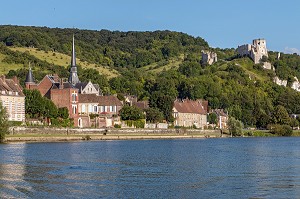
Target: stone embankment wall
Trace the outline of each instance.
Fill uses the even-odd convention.
[[[189,136],[196,135],[206,137],[221,137],[221,130],[211,130],[189,129],[131,129],[104,129],[106,128],[100,129],[87,129],[65,128],[49,128],[43,127],[45,128],[38,127],[32,128],[34,127],[12,127],[10,130],[10,135],[64,135],[68,136],[75,135],[118,135],[122,136],[131,135],[185,135]]]

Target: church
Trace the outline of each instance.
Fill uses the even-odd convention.
[[[74,119],[74,127],[94,127],[98,128],[105,127],[111,127],[115,124],[119,124],[120,120],[118,116],[119,111],[122,107],[122,104],[116,96],[103,96],[100,88],[98,84],[93,84],[91,81],[87,82],[80,82],[77,72],[76,59],[74,35],[73,36],[72,47],[71,66],[68,80],[61,78],[57,75],[46,75],[39,83],[35,83],[33,74],[30,67],[26,76],[25,85],[26,88],[31,90],[36,89],[40,91],[41,95],[50,99],[51,99],[58,108],[67,107],[69,111],[69,117]]]

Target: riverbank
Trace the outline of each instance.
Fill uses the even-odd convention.
[[[90,129],[56,128],[38,128],[18,127],[14,127],[10,129],[10,134],[5,137],[5,142],[52,142],[69,141],[92,140],[125,140],[148,139],[183,139],[204,138],[221,137],[225,137],[228,135],[222,135],[220,130],[210,130],[188,129]]]

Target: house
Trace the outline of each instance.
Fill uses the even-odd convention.
[[[79,114],[78,123],[78,127],[94,127],[97,125],[96,122],[96,117],[99,113],[99,107],[98,109],[99,100],[99,96],[98,96],[95,94],[79,94],[79,108],[78,110]]]
[[[174,123],[175,126],[191,127],[195,126],[197,128],[203,129],[205,125],[206,127],[207,121],[207,117],[208,101],[200,100],[192,100],[187,99],[183,100],[175,100],[174,105],[172,111],[173,116],[175,120]]]
[[[229,118],[228,114],[225,113],[223,109],[215,109],[211,111],[217,115],[217,127],[220,129],[227,129],[228,125],[228,118]]]
[[[50,99],[51,99],[58,108],[65,107],[69,110],[69,116],[74,119],[74,125],[78,127],[78,126],[82,126],[82,121],[79,117],[79,110],[78,112],[79,106],[79,94],[86,94],[93,99],[93,95],[100,95],[100,89],[97,84],[93,84],[89,81],[88,83],[80,82],[77,72],[76,60],[75,49],[74,37],[73,35],[72,52],[70,74],[68,80],[61,78],[57,75],[46,75],[39,83],[35,83],[33,74],[30,68],[26,77],[25,84],[26,88],[31,90],[36,89],[40,91],[41,95]],[[95,101],[96,105],[99,101]]]
[[[16,76],[11,79],[7,79],[4,75],[0,77],[0,100],[2,104],[6,109],[8,116],[8,120],[11,121],[20,121],[24,122],[25,120],[25,96],[23,93],[22,88],[19,83],[19,81]]]
[[[122,107],[122,104],[116,96],[103,96],[100,88],[98,84],[93,84],[91,81],[87,82],[81,82],[78,77],[77,70],[75,52],[74,37],[73,35],[72,55],[70,73],[68,80],[61,78],[57,75],[47,75],[36,85],[31,69],[28,72],[25,83],[27,89],[36,89],[40,91],[41,95],[50,99],[51,99],[58,108],[65,107],[69,110],[69,116],[74,119],[74,125],[77,127],[110,127],[119,122],[120,120],[118,116],[119,111]]]
[[[120,124],[120,118],[118,115],[120,110],[122,109],[123,105],[119,99],[115,96],[109,95],[111,96],[99,96],[99,126],[106,127],[110,127],[115,125],[113,124]]]
[[[78,89],[80,94],[91,94],[102,95],[102,93],[98,84],[93,84],[90,80],[89,82],[85,83],[87,82],[81,83],[82,82],[74,84],[76,89],[77,88]]]

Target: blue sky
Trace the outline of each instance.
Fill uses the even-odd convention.
[[[98,30],[102,29],[126,31],[132,30],[137,31],[172,30],[186,33],[195,36],[199,36],[205,39],[213,47],[227,48],[236,47],[242,44],[251,43],[252,39],[259,38],[265,38],[267,41],[267,47],[271,50],[285,52],[296,52],[300,54],[300,24],[300,1],[296,0],[187,0],[80,0],[10,0],[1,4],[0,19],[0,24],[25,25],[67,28],[73,28]]]

